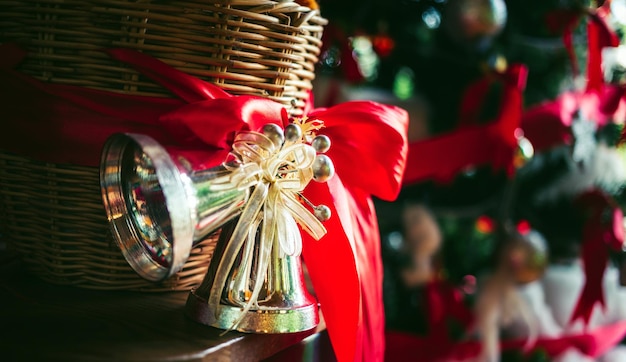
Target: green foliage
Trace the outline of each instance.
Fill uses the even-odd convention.
[[[465,217],[460,217],[441,215],[438,218],[444,240],[443,248],[444,268],[447,277],[451,280],[460,283],[465,276],[470,275],[475,275],[478,271],[488,268],[494,250],[496,245],[495,234],[492,232],[485,232],[480,230],[477,226],[477,221],[478,217],[473,216]]]

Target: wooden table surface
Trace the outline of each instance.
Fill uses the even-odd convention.
[[[223,331],[195,323],[184,316],[183,310],[188,292],[155,293],[96,291],[67,286],[53,285],[28,275],[20,270],[18,263],[12,266],[5,264],[0,270],[0,360],[7,361],[245,361],[317,361],[324,362],[334,360],[322,322],[316,330],[291,334],[262,335],[233,332],[221,335]]]

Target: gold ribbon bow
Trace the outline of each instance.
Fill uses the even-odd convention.
[[[301,200],[312,206],[300,193],[315,176],[314,165],[318,156],[315,148],[306,142],[314,138],[316,130],[322,127],[321,121],[297,120],[288,127],[295,131],[285,139],[281,128],[270,123],[263,128],[264,133],[249,131],[241,131],[235,136],[231,153],[235,160],[223,164],[231,172],[230,184],[242,189],[253,188],[221,258],[218,270],[231,270],[241,249],[244,248],[240,271],[236,278],[245,283],[253,279],[253,288],[238,320],[234,322],[230,330],[234,329],[253,305],[257,303],[268,268],[272,249],[276,247],[280,248],[280,256],[299,256],[302,250],[302,239],[297,223],[317,241],[326,234],[326,229],[319,220],[327,218],[315,215],[302,204]],[[209,305],[218,306],[228,279],[228,273],[218,272],[210,292]],[[254,271],[250,261],[256,251],[258,255],[258,262]],[[326,206],[313,207],[317,210]]]

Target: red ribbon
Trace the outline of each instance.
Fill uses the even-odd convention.
[[[478,356],[481,349],[481,343],[477,341],[467,341],[454,343],[439,339],[424,338],[402,332],[388,331],[386,335],[387,348],[385,354],[385,362],[421,362],[444,361],[467,361]],[[552,360],[570,348],[574,348],[584,354],[593,358],[599,358],[620,342],[626,334],[626,320],[614,324],[600,327],[586,333],[565,336],[560,338],[542,338],[538,339],[530,352],[537,350],[543,350]],[[508,340],[501,342],[501,351],[521,350],[525,347],[526,340]]]
[[[147,55],[128,49],[108,50],[111,56],[134,67],[173,93],[177,98],[131,96],[73,86],[43,83],[12,70],[25,54],[13,45],[0,45],[0,128],[0,144],[4,150],[49,162],[98,166],[103,143],[111,134],[121,132],[144,133],[171,149],[185,150],[187,154],[207,166],[219,164],[229,152],[233,134],[238,130],[255,129],[268,122],[285,124],[287,117],[285,109],[273,101],[251,96],[232,96],[211,84],[183,73]],[[328,205],[335,216],[325,223],[329,233],[319,241],[312,241],[305,232],[303,255],[322,309],[336,356],[341,361],[366,360],[381,360],[384,352],[384,320],[382,300],[382,273],[379,236],[371,195],[387,200],[393,200],[398,194],[406,160],[408,116],[403,109],[371,102],[348,102],[331,108],[312,111],[308,116],[322,119],[326,127],[320,132],[332,138],[333,145],[328,153],[337,168],[336,176],[325,184],[311,183],[304,193],[311,201]]]
[[[522,92],[525,86],[527,72],[525,67],[518,65],[512,65],[505,74],[491,75],[469,86],[461,106],[460,128],[452,132],[409,144],[409,154],[403,184],[412,184],[428,179],[432,179],[442,182],[448,182],[461,171],[467,168],[490,163],[494,169],[504,169],[511,172],[514,152],[517,147],[517,139],[514,135],[520,124],[522,111]],[[502,105],[498,117],[494,120],[485,125],[476,125],[479,107],[487,92],[489,87],[494,81],[503,82]]]
[[[576,205],[581,208],[586,217],[583,228],[582,243],[582,257],[586,280],[579,299],[570,319],[571,324],[581,317],[586,326],[593,311],[594,306],[598,303],[605,307],[603,284],[603,278],[609,257],[609,249],[622,250],[624,240],[623,215],[621,210],[610,197],[600,190],[592,190],[581,195],[576,201]]]
[[[604,125],[615,115],[622,101],[626,99],[626,87],[621,87],[605,84],[602,71],[602,47],[619,46],[619,40],[617,36],[608,26],[601,13],[590,13],[587,24],[588,47],[587,82],[585,89],[580,91],[565,92],[555,100],[542,103],[525,111],[522,120],[522,127],[524,134],[532,143],[536,151],[541,151],[562,144],[569,144],[572,140],[571,127],[575,112],[580,111],[583,118],[595,121],[599,125]],[[575,71],[577,73],[576,61],[572,42],[567,40],[572,31],[571,25],[564,34],[564,41],[572,60]]]

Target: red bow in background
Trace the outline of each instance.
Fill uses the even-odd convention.
[[[542,151],[561,144],[569,144],[572,140],[571,127],[575,113],[579,111],[581,116],[585,119],[592,120],[599,125],[605,125],[615,114],[621,103],[626,100],[626,87],[605,84],[602,69],[602,48],[619,46],[619,40],[615,33],[607,25],[600,12],[589,15],[587,25],[588,50],[587,83],[584,90],[567,92],[559,96],[556,100],[543,103],[533,107],[525,111],[522,120],[522,127],[524,134],[532,143],[536,151]],[[571,36],[575,23],[571,23],[564,34],[564,42],[572,60],[575,76],[578,68],[573,48]]]
[[[43,83],[12,70],[25,54],[13,45],[5,44],[0,46],[5,57],[0,60],[0,144],[4,150],[45,161],[92,166],[98,166],[103,143],[111,134],[121,132],[142,133],[151,136],[166,147],[185,150],[186,154],[204,165],[216,165],[225,160],[234,133],[239,130],[256,129],[269,122],[285,125],[288,120],[287,112],[280,104],[261,98],[249,96],[232,96],[213,85],[183,73],[147,55],[128,49],[108,50],[111,56],[134,67],[173,93],[177,98],[131,96],[73,86]],[[382,264],[377,219],[371,198],[372,194],[384,200],[393,200],[399,191],[406,161],[408,116],[403,109],[367,101],[343,103],[330,108],[310,111],[308,117],[323,120],[325,127],[318,133],[328,135],[334,143],[328,153],[335,165],[336,176],[326,184],[311,183],[304,191],[305,196],[315,203],[327,204],[335,216],[325,223],[328,233],[319,241],[312,240],[304,233],[303,256],[320,303],[334,350],[339,361],[368,360],[381,360],[384,352],[384,310],[382,302]]]
[[[580,296],[570,320],[572,323],[581,317],[586,325],[590,319],[594,306],[598,303],[605,307],[603,284],[603,278],[609,258],[610,249],[617,251],[622,250],[624,239],[623,214],[619,206],[610,197],[600,190],[595,189],[587,192],[577,198],[575,204],[585,216],[582,239],[582,257],[586,280]]]
[[[407,166],[403,183],[407,185],[431,179],[441,182],[451,181],[459,172],[465,169],[486,164],[492,165],[494,169],[504,169],[512,174],[513,169],[513,156],[518,144],[516,132],[520,125],[523,104],[522,99],[526,81],[527,69],[520,65],[513,65],[503,74],[496,73],[490,74],[469,86],[462,101],[460,113],[461,126],[455,131],[409,144],[409,153],[407,161]],[[484,125],[476,125],[479,110],[492,83],[497,81],[502,83],[504,87],[502,95],[500,112],[496,119]]]

